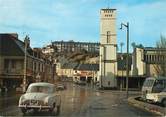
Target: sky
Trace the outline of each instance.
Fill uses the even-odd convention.
[[[60,40],[68,41],[70,40],[86,42],[100,42],[100,36],[99,32],[100,28],[99,23],[100,25],[100,9],[105,8],[113,8],[117,9],[117,20],[116,24],[117,38],[118,46],[122,41],[126,46],[126,30],[119,30],[121,23],[129,22],[130,42],[130,46],[133,41],[137,44],[142,44],[146,47],[154,47],[157,40],[159,40],[161,35],[166,36],[166,0],[0,0],[0,33],[19,33],[19,39],[23,40],[26,35],[29,35],[31,42],[31,47],[42,47],[47,45],[54,41],[62,41]],[[124,48],[125,51],[125,45]]]

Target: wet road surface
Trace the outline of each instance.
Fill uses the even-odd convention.
[[[126,97],[125,92],[119,91],[99,91],[91,87],[85,86],[81,86],[70,83],[67,83],[67,89],[62,91],[60,91],[62,103],[61,104],[61,112],[59,116],[60,117],[112,117],[127,117],[131,116],[132,117],[154,117],[157,115],[154,115],[143,110],[140,110],[129,105],[128,105]],[[20,94],[16,94],[18,95],[11,95],[13,96],[8,95],[0,97],[0,116],[23,116],[19,108],[17,107]],[[32,113],[30,112],[26,115],[31,116],[52,116],[52,114],[46,112]],[[130,91],[130,95],[134,95],[137,93],[131,92]]]

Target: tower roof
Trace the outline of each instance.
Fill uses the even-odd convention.
[[[116,10],[118,9],[108,8],[103,8],[100,10]]]

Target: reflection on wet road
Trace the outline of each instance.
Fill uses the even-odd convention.
[[[155,116],[151,114],[137,109],[129,106],[127,103],[125,92],[115,91],[98,91],[91,87],[85,86],[81,86],[70,83],[67,83],[67,90],[61,91],[60,91],[62,103],[61,104],[61,112],[59,116],[60,117],[106,117],[110,116],[117,117],[127,117],[129,116],[136,117]],[[16,95],[12,96],[8,95],[10,96],[1,96],[0,99],[0,116],[22,116],[21,112],[17,106],[18,104],[18,100],[20,95]],[[32,112],[28,113],[28,116],[52,116],[52,114],[46,112],[34,113],[30,113]]]

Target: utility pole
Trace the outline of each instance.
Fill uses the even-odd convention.
[[[103,65],[102,60],[103,62],[102,56],[103,58],[102,54],[100,55],[101,59],[101,76],[100,81],[101,85],[100,83],[100,88],[103,89],[103,72],[102,67],[103,69]]]
[[[122,76],[120,82],[121,80],[120,84],[120,88],[122,91],[123,87],[123,68],[124,67],[123,65],[122,63],[122,67],[123,66],[122,68]],[[123,64],[123,61],[123,59],[122,48],[124,44],[123,42],[120,43],[121,49],[121,60]]]
[[[26,72],[27,66],[27,49],[29,42],[29,38],[30,37],[26,36],[24,41],[25,45],[24,50],[25,51],[24,54],[24,71],[23,84],[23,93],[26,92],[27,80],[26,76],[27,72],[26,74],[27,70]]]

